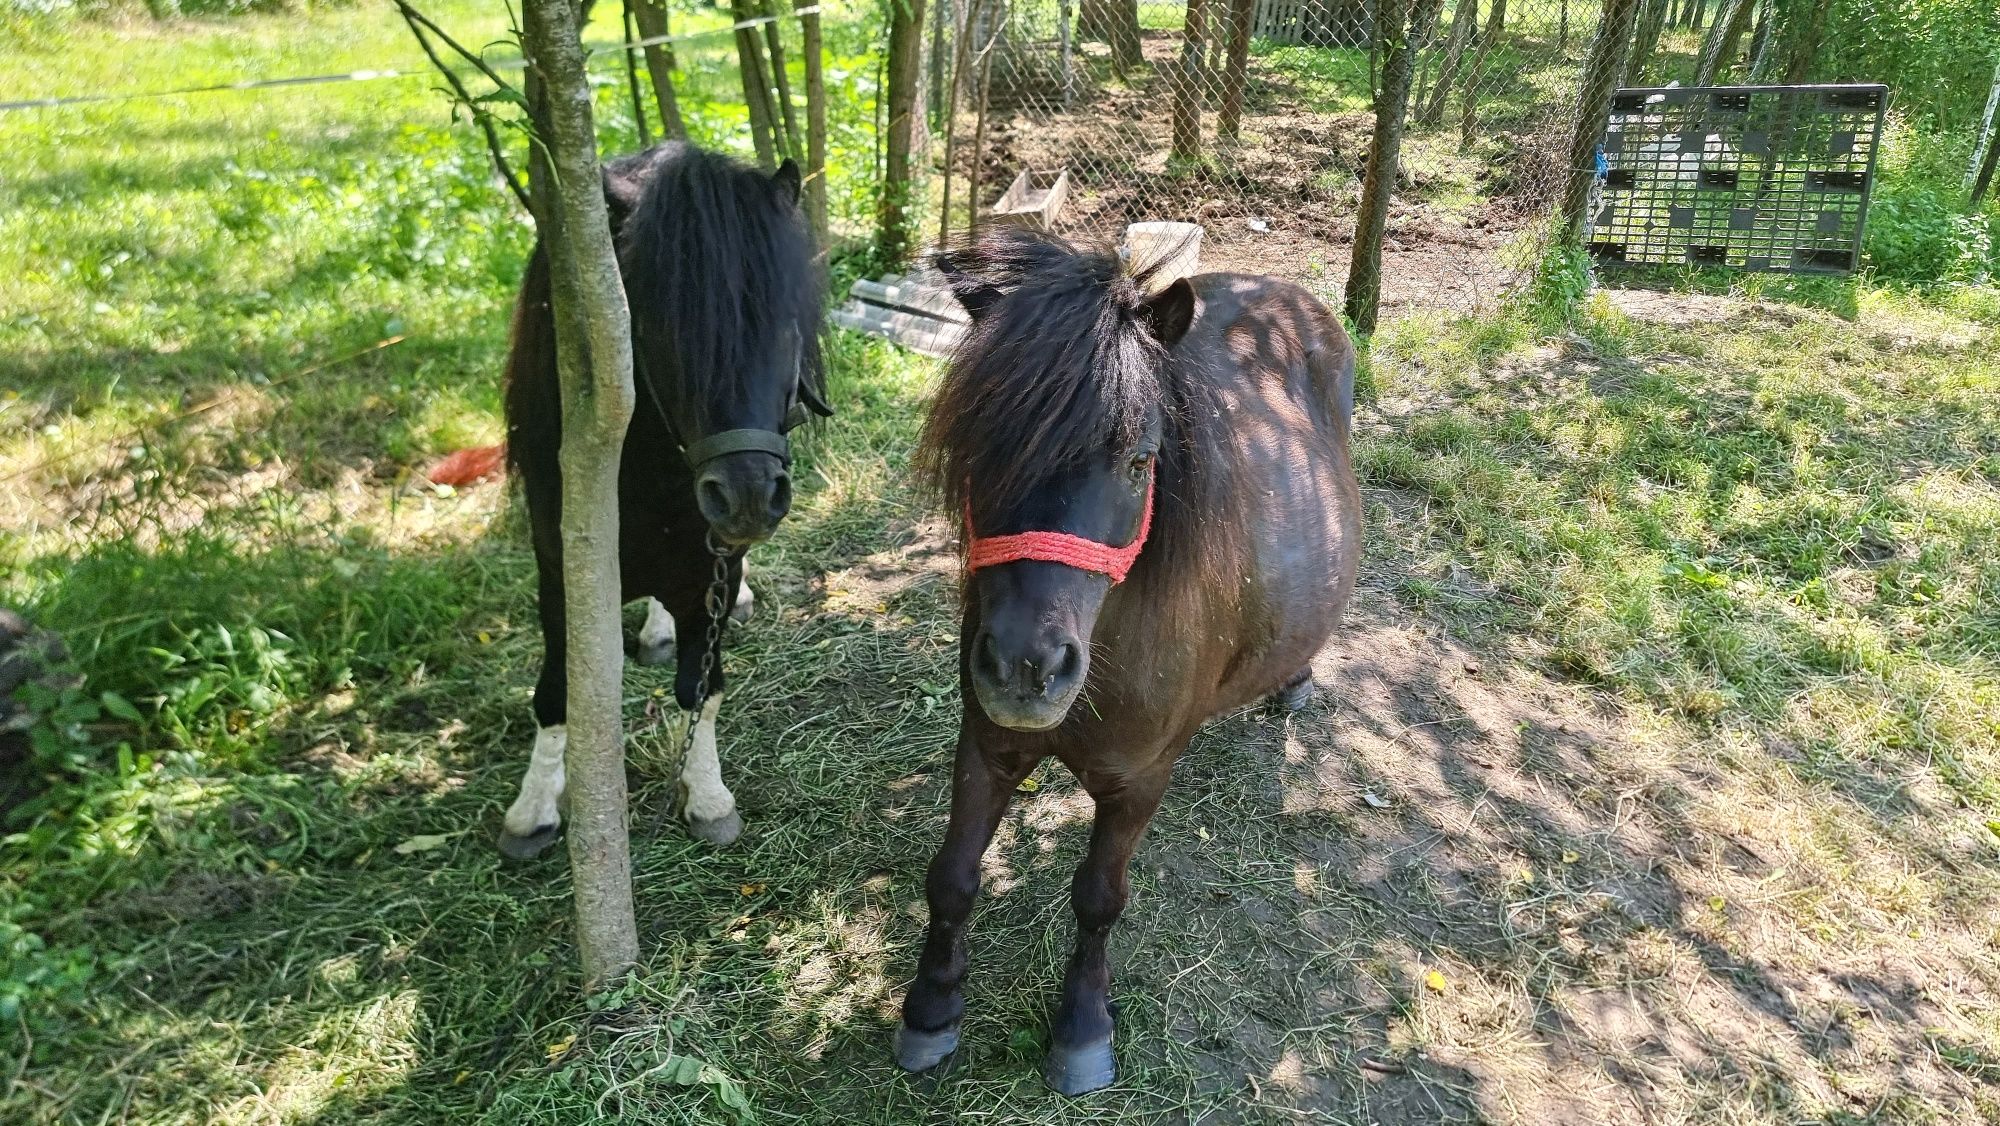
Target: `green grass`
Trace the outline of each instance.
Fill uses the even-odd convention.
[[[1691,274],[1589,304],[1574,332],[1547,343],[1522,319],[1394,321],[1373,342],[1357,451],[1368,503],[1368,560],[1349,633],[1318,670],[1329,700],[1294,720],[1229,716],[1198,739],[1134,871],[1135,902],[1117,936],[1123,1081],[1076,1103],[1045,1094],[1034,1071],[1068,938],[1067,874],[1082,850],[1088,810],[1058,769],[1021,799],[989,861],[963,1055],[943,1077],[904,1079],[888,1063],[888,1035],[922,927],[921,869],[942,828],[956,715],[954,557],[903,482],[932,364],[842,336],[833,351],[838,418],[803,441],[797,513],[752,563],[760,616],[733,636],[722,760],[751,826],[738,848],[712,853],[665,822],[664,671],[627,670],[643,975],[617,999],[580,1000],[562,860],[511,868],[489,846],[533,736],[526,700],[540,650],[519,501],[494,485],[448,494],[420,482],[431,457],[498,437],[497,372],[527,232],[486,177],[479,148],[421,79],[0,115],[0,472],[0,582],[0,596],[66,636],[88,678],[37,733],[56,786],[0,840],[0,1122],[292,1122],[1473,1122],[1627,1121],[1637,1099],[1661,1122],[1995,1121],[2000,1028],[1990,1004],[2000,816],[2000,444],[1999,296],[1980,286],[1895,293],[1869,283]],[[26,21],[0,58],[25,93],[150,87],[412,60],[404,31],[378,9],[172,26]],[[849,221],[865,214],[872,34],[852,27],[836,45],[850,96],[838,133]],[[714,56],[683,53],[704,136],[730,130],[729,75]],[[500,30],[484,6],[440,9],[472,41]],[[618,86],[600,94],[613,148],[630,140]],[[402,341],[299,375],[394,335]]]

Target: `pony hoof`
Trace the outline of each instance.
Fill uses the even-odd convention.
[[[662,667],[673,664],[676,658],[676,648],[673,642],[656,645],[639,644],[635,654],[635,660],[639,665],[647,667]]]
[[[538,828],[526,835],[518,835],[503,829],[497,841],[498,849],[506,859],[524,862],[534,859],[555,841],[560,832],[559,824],[552,824]]]
[[[941,1029],[928,1032],[912,1029],[906,1024],[899,1024],[894,1039],[896,1061],[903,1070],[914,1073],[926,1071],[938,1065],[954,1052],[959,1043],[959,1024],[954,1022]]]
[[[1279,707],[1288,712],[1298,712],[1309,706],[1315,695],[1315,685],[1309,674],[1302,676],[1281,688],[1274,698]]]
[[[755,601],[738,601],[729,613],[729,619],[739,625],[747,624],[754,614]]]
[[[719,848],[733,844],[741,835],[744,824],[739,813],[733,809],[728,815],[713,820],[690,817],[687,823],[688,834],[694,838]]]
[[[1116,1080],[1116,1068],[1111,1039],[1107,1038],[1090,1044],[1074,1046],[1054,1045],[1045,1058],[1043,1073],[1045,1081],[1050,1088],[1065,1096],[1077,1096],[1109,1086]]]

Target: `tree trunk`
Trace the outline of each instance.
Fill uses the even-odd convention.
[[[634,33],[633,0],[625,0],[623,7],[623,30],[627,46],[623,53],[629,92],[640,149],[650,148],[652,143],[650,127],[647,119],[637,74],[637,51],[629,45],[641,37]]]
[[[1831,0],[1802,0],[1811,6],[1802,15],[1802,24],[1797,33],[1791,40],[1781,81],[1785,84],[1799,85],[1808,81],[1824,36]]]
[[[923,29],[924,0],[892,0],[886,71],[886,136],[882,194],[878,214],[877,250],[886,264],[903,264],[912,251],[912,189],[911,158],[915,134],[915,114],[921,66],[921,37]]]
[[[1229,39],[1217,129],[1218,139],[1234,142],[1239,139],[1247,83],[1247,62],[1256,0],[1231,0],[1230,9]]]
[[[1719,78],[1726,76],[1734,59],[1741,38],[1748,26],[1753,9],[1753,0],[1725,0],[1725,6],[1718,13],[1705,38],[1699,58],[1694,86],[1714,86]]]
[[[1567,156],[1568,177],[1557,208],[1554,235],[1557,240],[1574,243],[1580,239],[1590,188],[1595,178],[1595,154],[1632,33],[1639,0],[1605,0],[1599,26],[1585,67],[1576,120]]]
[[[770,103],[770,87],[764,68],[761,45],[755,28],[739,28],[734,32],[739,58],[739,72],[746,103],[753,144],[759,164],[767,172],[774,170],[777,164],[776,141],[773,108]],[[733,15],[738,24],[757,18],[750,0],[733,0]]]
[[[803,152],[796,120],[781,32],[777,19],[773,18],[763,29],[769,51],[771,74],[784,131],[786,155],[796,158]],[[774,0],[762,0],[763,16],[776,17],[777,13]]]
[[[826,178],[827,110],[823,71],[824,56],[821,24],[817,0],[796,0],[796,8],[811,10],[800,16],[807,119],[805,186],[808,216],[822,247],[828,246],[828,198]]]
[[[662,136],[668,139],[685,140],[687,135],[672,79],[675,63],[671,44],[661,43],[643,48],[661,122]],[[661,0],[632,0],[634,17],[642,38],[649,39],[669,34],[668,14]]]
[[[1137,0],[1082,0],[1079,12],[1078,34],[1081,38],[1098,40],[1110,44],[1114,69],[1121,75],[1142,61],[1137,8]]]
[[[1483,34],[1482,51],[1504,32],[1507,12],[1507,0],[1493,0]]]
[[[1201,63],[1203,48],[1204,0],[1186,0],[1181,60],[1175,85],[1172,118],[1172,156],[1179,160],[1189,160],[1199,157],[1201,150]]]
[[[561,392],[562,555],[565,594],[568,696],[565,774],[570,817],[566,828],[585,988],[594,992],[616,984],[637,963],[638,945],[631,889],[622,717],[622,647],[617,493],[620,452],[634,403],[629,313],[609,227],[580,33],[582,13],[573,0],[527,0],[523,7],[523,50],[542,86],[547,132],[540,135],[552,176],[552,191],[541,199],[540,235],[548,250]]]
[[[1436,22],[1443,0],[1416,0],[1413,11],[1410,0],[1381,0],[1376,9],[1375,41],[1382,60],[1381,85],[1375,95],[1375,123],[1358,210],[1345,299],[1345,313],[1358,334],[1371,334],[1376,327],[1381,295],[1381,253],[1388,212],[1397,179],[1402,139],[1417,54],[1422,50]]]
[[[1667,20],[1670,0],[1646,0],[1638,21],[1638,28],[1626,72],[1632,84],[1645,84],[1645,70],[1657,48]]]
[[[1426,100],[1420,105],[1415,116],[1417,124],[1433,128],[1441,121],[1453,83],[1458,76],[1466,49],[1470,44],[1477,24],[1478,0],[1456,0],[1452,21],[1449,29],[1437,78]]]

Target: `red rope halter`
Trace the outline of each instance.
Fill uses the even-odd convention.
[[[967,570],[971,571],[1016,561],[1031,560],[1052,562],[1107,576],[1114,585],[1123,581],[1140,553],[1148,537],[1153,512],[1154,480],[1150,473],[1140,527],[1130,543],[1122,547],[1114,547],[1068,533],[1045,531],[1032,531],[1000,536],[980,537],[974,532],[969,503],[966,514],[968,545]]]

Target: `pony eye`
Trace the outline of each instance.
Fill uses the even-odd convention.
[[[1151,468],[1155,456],[1148,453],[1135,456],[1131,461],[1129,467],[1131,472],[1135,475],[1143,474]]]

